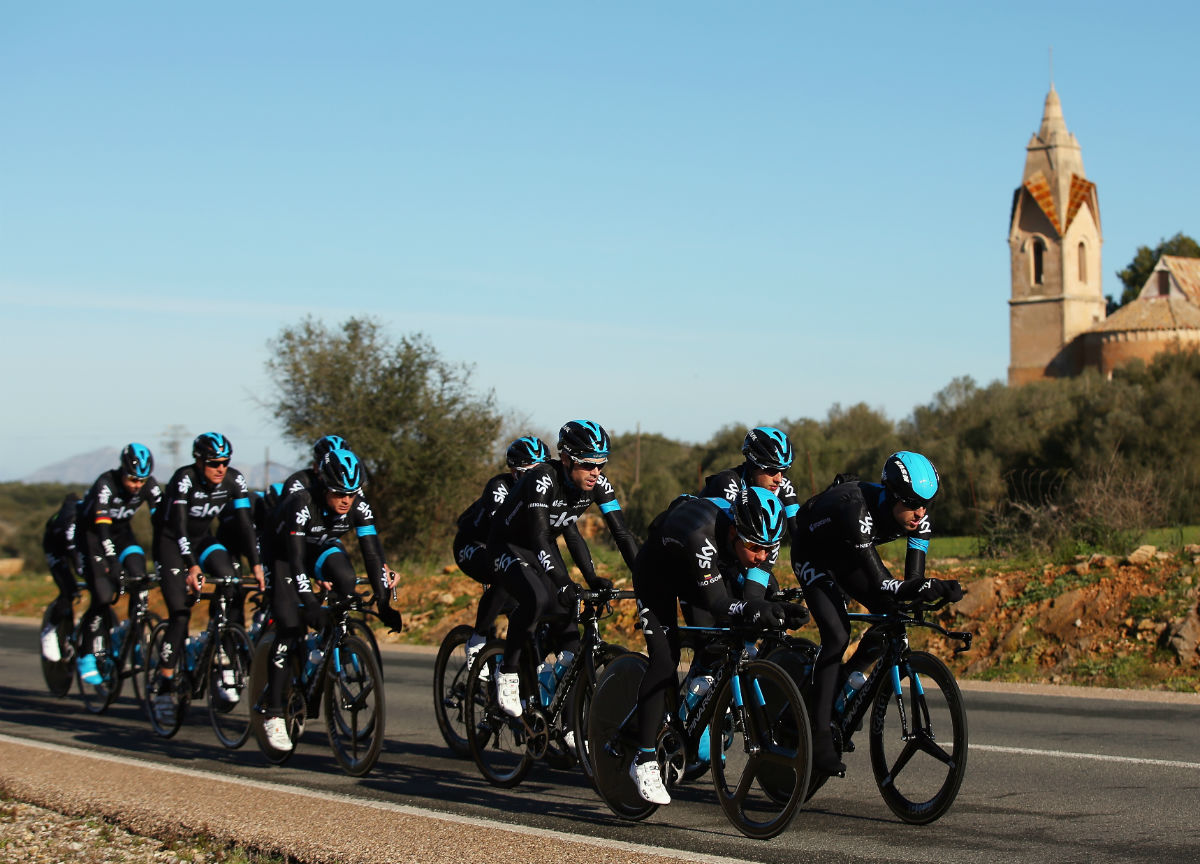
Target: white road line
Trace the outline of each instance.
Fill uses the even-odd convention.
[[[327,792],[227,774],[116,755],[18,737],[0,733],[0,742],[33,747],[67,755],[87,757],[103,761],[195,777],[210,781],[236,784],[256,790],[266,789],[277,792],[365,807],[447,822],[541,837],[547,837],[602,848],[648,855],[654,855],[705,864],[744,864],[744,859],[735,859],[669,848],[574,834],[550,829],[543,829],[479,817],[473,817],[336,793]]]
[[[1170,760],[1140,758],[1053,750],[1044,750],[993,745],[969,744],[969,751],[973,752],[978,751],[1022,755],[1124,763],[1153,766],[1200,770],[1200,763]]]

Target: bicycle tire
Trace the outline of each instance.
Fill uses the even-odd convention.
[[[119,695],[122,683],[119,666],[119,657],[113,657],[111,634],[117,623],[116,614],[112,608],[108,606],[105,610],[103,623],[97,635],[101,641],[102,648],[95,653],[97,669],[101,676],[101,682],[93,685],[85,683],[76,668],[76,677],[85,708],[90,714],[103,714]],[[77,657],[82,650],[82,646],[77,646]]]
[[[178,732],[190,702],[190,693],[191,685],[186,669],[180,667],[186,662],[185,656],[180,656],[176,668],[174,686],[172,693],[175,706],[173,722],[164,723],[154,710],[155,694],[155,686],[161,661],[162,648],[169,625],[169,622],[161,622],[152,632],[149,642],[146,667],[143,678],[143,704],[152,728],[157,735],[164,738],[171,738]]]
[[[504,645],[498,644],[484,648],[469,671],[465,702],[467,734],[472,757],[483,777],[493,785],[509,789],[519,784],[529,772],[533,759],[526,745],[526,731],[522,718],[512,718],[501,709],[498,699],[497,682]],[[481,679],[478,672],[485,667],[491,671],[487,679]]]
[[[649,660],[641,653],[628,653],[613,659],[599,678],[592,696],[588,716],[589,755],[593,765],[596,791],[612,812],[621,818],[630,821],[642,821],[656,811],[659,805],[644,801],[629,773],[636,753],[635,742],[623,740],[620,729],[636,706],[638,693]]]
[[[452,628],[442,640],[435,663],[433,678],[433,700],[435,717],[444,741],[455,755],[470,759],[471,753],[466,728],[465,696],[469,670],[466,657],[466,645],[473,632],[473,627],[464,624]]]
[[[712,752],[710,760],[714,789],[727,819],[745,835],[757,839],[770,839],[787,828],[803,800],[811,771],[811,731],[803,697],[787,672],[772,662],[755,659],[741,666],[737,677],[725,682],[716,698],[709,730]],[[777,787],[789,790],[782,800],[769,793],[761,775],[765,771]],[[742,710],[738,711],[734,683],[739,684]]]
[[[588,716],[597,681],[609,664],[618,657],[628,653],[627,649],[617,645],[606,644],[599,650],[599,658],[595,665],[595,680],[587,666],[582,670],[570,695],[570,718],[568,728],[574,733],[575,747],[575,756],[589,783],[595,788],[595,773],[588,746]]]
[[[284,701],[284,716],[292,745],[290,749],[280,750],[273,747],[267,740],[264,728],[266,716],[263,706],[266,698],[267,679],[276,633],[273,626],[262,630],[253,652],[249,688],[252,705],[250,719],[250,730],[261,752],[268,762],[277,765],[285,763],[295,751],[303,732],[307,708],[302,692],[297,684],[300,666],[298,657],[289,655],[288,661],[293,667]]]
[[[383,669],[382,657],[378,642],[373,630],[366,619],[351,617],[347,619],[347,628],[350,635],[356,636],[369,646],[379,669],[381,673]]]
[[[379,758],[385,735],[386,702],[382,675],[370,646],[357,636],[347,635],[336,646],[328,667],[324,689],[324,705],[330,745],[335,757],[345,773],[351,776],[363,776],[371,770]]]
[[[144,680],[144,671],[149,653],[150,638],[153,631],[162,621],[161,617],[157,613],[147,612],[136,628],[132,628],[132,635],[135,640],[132,656],[126,664],[127,676],[131,678],[136,700],[142,704],[145,700],[145,694],[143,690]]]
[[[75,679],[75,653],[71,638],[74,627],[71,614],[58,621],[56,628],[60,657],[59,661],[49,661],[41,654],[40,643],[40,634],[49,624],[51,612],[54,604],[52,603],[44,612],[39,633],[39,656],[44,680],[50,693],[56,697],[62,697],[68,694]]]
[[[909,824],[929,824],[944,815],[954,801],[966,770],[968,747],[967,720],[960,690],[950,669],[938,658],[925,652],[914,651],[898,666],[902,691],[897,699],[892,684],[886,681],[876,700],[871,717],[870,736],[871,761],[877,785],[885,802],[895,815]],[[908,725],[908,741],[901,739],[905,721]],[[901,717],[900,703],[904,704],[905,718]],[[919,686],[913,687],[914,675]]]
[[[230,623],[220,632],[218,647],[211,651],[206,683],[209,720],[219,742],[228,749],[238,749],[245,743],[250,733],[250,692],[248,685],[253,658],[249,637],[240,625]],[[235,694],[236,698],[230,699],[229,694]]]

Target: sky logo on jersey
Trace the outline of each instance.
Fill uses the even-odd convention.
[[[548,552],[542,549],[538,554],[538,561],[543,567],[545,572],[549,572],[553,570],[553,562]]]
[[[217,515],[222,509],[221,505],[215,504],[193,505],[189,510],[189,516],[193,518],[200,519],[211,518]]]
[[[550,487],[552,483],[551,479],[548,475],[544,475],[539,478],[535,484],[535,488],[538,493],[544,495]]]
[[[288,494],[300,491],[306,488],[303,483],[299,480],[295,480],[291,485],[288,490]]]
[[[736,500],[740,490],[740,486],[738,480],[731,480],[725,489],[723,493],[726,499],[731,502]]]
[[[810,585],[825,574],[817,570],[811,563],[807,561],[800,565],[792,567],[799,583],[803,585]]]
[[[357,509],[363,516],[364,518],[369,520],[373,518],[372,512],[369,506],[365,500],[360,500]]]
[[[298,526],[303,526],[310,521],[311,514],[307,506],[296,513],[295,521]]]
[[[184,494],[188,493],[192,487],[191,477],[186,474],[181,479],[177,486],[179,493]]]
[[[859,520],[860,530],[862,534],[871,534],[873,530],[873,518],[870,514]]]
[[[507,487],[503,486],[497,486],[493,492],[493,498],[495,503],[500,504],[505,501],[508,493]]]
[[[716,554],[716,548],[710,539],[706,539],[704,545],[696,555],[699,567],[706,570],[711,569],[713,559]]]

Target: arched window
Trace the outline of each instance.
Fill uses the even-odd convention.
[[[1086,248],[1085,243],[1081,242],[1078,245],[1078,273],[1080,282],[1086,284],[1088,280],[1087,275]]]
[[[1045,244],[1041,238],[1035,238],[1033,245],[1033,284],[1040,285],[1044,283],[1044,258],[1046,249]]]

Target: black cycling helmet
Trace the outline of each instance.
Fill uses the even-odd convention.
[[[213,432],[206,432],[197,437],[193,443],[193,457],[200,460],[229,459],[232,454],[232,446],[230,440],[219,433]]]
[[[327,490],[342,494],[354,494],[362,488],[364,481],[364,474],[361,462],[353,452],[343,449],[335,449],[326,453],[322,458],[318,471],[320,480]]]
[[[153,470],[154,461],[150,449],[141,443],[130,443],[123,448],[120,454],[120,470],[125,476],[143,480],[149,477]]]
[[[742,451],[747,461],[761,469],[772,471],[783,471],[789,468],[794,460],[794,450],[786,434],[777,428],[765,426],[749,429],[743,444]]]
[[[506,458],[506,463],[509,468],[518,469],[527,468],[534,464],[547,461],[549,457],[548,447],[541,439],[535,436],[523,436],[513,441],[507,449]]]
[[[781,540],[786,520],[783,505],[775,494],[765,488],[743,484],[732,506],[732,513],[736,532],[743,542],[766,546],[776,546]]]
[[[346,439],[337,435],[326,435],[316,441],[313,446],[312,451],[314,464],[318,464],[325,454],[336,449],[351,451],[352,449]]]
[[[882,482],[891,497],[913,505],[914,507],[927,506],[933,501],[939,490],[940,482],[938,473],[929,459],[921,454],[909,451],[899,451],[888,457],[882,470]]]
[[[577,461],[598,461],[607,460],[610,452],[610,439],[605,430],[596,422],[585,420],[570,420],[560,428],[557,446],[560,454],[565,454]]]

